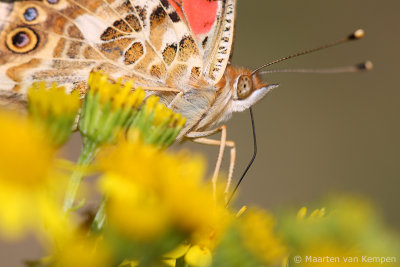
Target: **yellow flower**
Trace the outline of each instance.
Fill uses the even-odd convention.
[[[298,220],[311,219],[319,219],[324,217],[326,212],[326,209],[324,208],[319,209],[315,209],[310,215],[308,218],[306,217],[307,213],[307,209],[306,207],[302,207],[298,212],[297,214],[297,218]]]
[[[185,262],[189,264],[191,266],[200,267],[204,267],[211,266],[212,260],[212,256],[210,251],[208,248],[195,245],[196,246],[192,246],[186,254],[185,257]]]
[[[53,144],[57,147],[65,143],[69,138],[72,132],[73,125],[77,116],[80,106],[80,101],[79,94],[75,91],[71,92],[71,94],[67,94],[64,87],[57,87],[57,83],[53,83],[51,87],[47,89],[45,82],[38,82],[40,83],[35,83],[28,89],[28,106],[30,114],[34,121],[44,129],[50,138],[52,144]]]
[[[80,107],[80,102],[79,95],[77,91],[72,91],[69,95],[65,91],[65,87],[60,87],[55,83],[52,84],[50,88],[47,88],[45,82],[35,82],[28,90],[28,99],[29,105],[33,108],[35,113],[45,118],[51,116],[56,116],[54,117],[62,116],[68,114],[76,114]]]
[[[307,208],[304,207],[300,209],[296,217],[288,215],[281,220],[280,231],[285,238],[291,250],[291,255],[299,255],[303,258],[302,264],[295,264],[301,266],[315,266],[319,267],[328,266],[382,266],[381,262],[363,262],[363,256],[368,257],[392,257],[400,250],[400,244],[392,239],[377,217],[370,205],[364,200],[353,197],[337,197],[327,202],[326,208],[316,209],[307,217]],[[288,259],[290,265],[294,263],[294,258],[291,256]],[[384,266],[396,266],[395,264],[387,263]],[[309,258],[308,262],[305,262],[307,255]]]
[[[159,102],[159,97],[153,96],[148,97],[142,106],[146,93],[140,88],[133,88],[133,81],[129,81],[125,83],[120,78],[115,82],[110,81],[107,75],[101,72],[92,72],[89,77],[89,88],[84,101],[81,116],[79,123],[79,128],[83,136],[84,142],[91,142],[101,145],[105,143],[113,143],[119,135],[129,128],[128,134],[128,138],[135,137],[140,137],[144,142],[153,144],[160,148],[165,148],[172,144],[178,134],[185,124],[185,120],[181,115],[174,112]]]
[[[91,142],[100,145],[113,142],[120,132],[127,128],[143,101],[146,93],[140,88],[135,88],[134,92],[130,92],[133,90],[133,81],[129,81],[124,84],[120,78],[117,82],[111,82],[107,76],[101,72],[92,72],[89,77],[89,89],[85,97],[79,122],[79,128],[85,142]]]
[[[88,234],[87,229],[86,229],[77,223],[81,220],[71,214],[64,214],[58,206],[58,210],[63,216],[55,216],[50,212],[45,215],[50,218],[45,218],[47,234],[49,235],[45,248],[48,256],[46,259],[47,263],[43,266],[72,267],[106,267],[113,266],[111,263],[113,258],[111,244],[107,243],[102,235]]]
[[[128,140],[135,140],[139,137],[146,143],[153,144],[160,148],[165,148],[172,144],[184,125],[186,121],[180,114],[174,112],[163,104],[159,102],[159,97],[155,96],[149,96],[141,110],[133,121],[128,132]]]
[[[0,124],[1,126],[0,137],[0,230],[2,235],[9,238],[17,238],[29,230],[37,227],[42,224],[41,219],[42,212],[51,208],[47,206],[46,194],[45,193],[50,183],[50,177],[52,166],[52,159],[54,155],[54,151],[45,140],[45,135],[30,122],[25,118],[16,115],[11,113],[0,113]]]
[[[170,225],[168,212],[163,208],[160,197],[156,193],[156,192],[137,183],[133,183],[126,179],[113,174],[106,174],[102,179],[101,187],[108,196],[106,211],[109,223],[117,228],[120,233],[132,240],[153,240],[164,234]]]
[[[160,162],[158,158],[162,153],[156,147],[149,145],[143,145],[139,140],[136,142],[128,142],[121,139],[117,146],[109,146],[104,148],[100,153],[98,159],[98,165],[103,172],[115,174],[130,181],[154,187],[157,182],[158,177],[162,174],[162,170],[153,167]]]
[[[265,263],[270,264],[282,262],[283,259],[286,253],[286,249],[275,231],[276,222],[273,216],[265,211],[253,208],[245,212],[242,216],[238,218],[240,231],[245,245],[251,252]]]
[[[133,260],[125,260],[117,267],[135,267],[139,266],[139,263],[137,261]]]
[[[163,199],[163,203],[178,226],[183,229],[189,232],[193,232],[201,230],[211,231],[218,221],[222,206],[216,204],[211,187],[203,183],[204,165],[202,159],[198,158],[194,158],[190,159],[186,156],[182,155],[179,157],[166,157],[162,167],[165,171],[164,176],[159,185]]]
[[[83,171],[93,160],[102,145],[114,143],[119,136],[126,131],[138,110],[145,96],[145,92],[139,88],[132,92],[133,81],[123,83],[121,79],[116,82],[111,82],[107,76],[101,72],[92,72],[89,77],[89,89],[85,97],[82,107],[81,115],[78,124],[79,129],[82,136],[83,146],[81,154],[78,160],[79,168],[71,176],[65,196],[63,208],[64,211],[70,211],[73,206],[82,178],[85,174]]]
[[[111,251],[108,245],[100,238],[88,237],[84,235],[80,236],[77,234],[73,234],[68,240],[64,240],[64,243],[60,246],[53,256],[53,262],[54,266],[65,267],[107,267],[112,266],[111,262],[112,258]]]
[[[220,207],[215,204],[211,187],[203,183],[204,165],[202,159],[184,154],[170,154],[139,142],[134,143],[126,142],[121,142],[117,147],[104,150],[99,159],[99,166],[106,174],[101,178],[100,187],[102,191],[108,198],[108,220],[115,223],[116,227],[124,228],[132,237],[145,238],[153,238],[174,227],[189,237],[198,231],[206,231],[210,233],[217,220]]]
[[[163,255],[165,258],[169,258],[176,259],[181,257],[184,256],[189,249],[190,248],[190,244],[186,243],[181,243],[174,249]]]
[[[88,94],[94,97],[98,97],[102,105],[107,105],[112,103],[113,109],[117,110],[121,108],[126,109],[138,108],[141,104],[145,96],[144,90],[140,89],[135,89],[136,94],[131,94],[133,87],[133,81],[131,80],[125,83],[122,82],[122,79],[118,79],[116,83],[110,82],[110,81],[107,75],[101,72],[92,72],[89,76],[88,85],[89,83],[89,89]]]

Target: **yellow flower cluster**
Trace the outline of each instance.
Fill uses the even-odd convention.
[[[292,212],[277,219],[272,214],[257,208],[243,208],[237,213],[224,206],[223,186],[213,193],[213,187],[204,180],[204,162],[202,158],[185,153],[170,153],[165,150],[175,139],[185,124],[185,119],[162,104],[157,96],[147,96],[143,90],[132,87],[132,82],[113,81],[103,73],[95,72],[89,76],[89,89],[85,97],[78,125],[83,138],[84,148],[66,188],[61,175],[55,166],[55,149],[69,138],[80,104],[79,96],[75,93],[68,95],[63,88],[55,85],[48,89],[41,83],[33,85],[28,94],[30,114],[29,118],[0,111],[0,239],[17,239],[27,233],[36,233],[45,244],[49,256],[37,262],[35,266],[86,267],[180,266],[203,267],[230,266],[250,267],[287,265],[306,266],[366,266],[358,263],[347,264],[342,257],[381,256],[395,256],[398,243],[392,241],[388,233],[365,202],[352,198],[337,198],[327,203],[326,208],[314,210],[309,216],[305,207],[296,214]],[[83,222],[77,211],[81,206],[92,209],[83,202],[77,207],[74,201],[82,179],[86,175],[84,166],[96,172],[97,191],[103,198],[95,214]],[[318,261],[310,264],[294,262],[291,255],[312,256]],[[326,256],[341,258],[340,264],[321,262],[317,260]],[[65,195],[64,206],[60,206],[60,197]],[[383,266],[378,262],[369,266]],[[92,162],[98,151],[97,161]]]
[[[204,164],[200,158],[190,158],[186,154],[174,155],[158,150],[155,146],[145,145],[141,143],[121,142],[117,147],[107,150],[100,154],[99,166],[106,173],[100,180],[100,187],[103,193],[108,196],[107,211],[110,221],[121,229],[124,229],[124,233],[132,238],[144,239],[158,236],[173,226],[177,227],[184,233],[192,233],[200,229],[212,227],[216,223],[218,212],[210,188],[203,183]]]
[[[163,104],[162,105],[159,101],[159,97],[155,96],[151,96],[147,99],[146,103],[144,107],[144,111],[147,116],[154,116],[155,120],[153,125],[158,126],[167,122],[170,124],[170,127],[178,127],[182,128],[184,125],[186,121],[186,119],[182,117],[182,115],[174,112]]]
[[[69,94],[67,94],[64,87],[58,87],[56,83],[53,83],[51,87],[47,89],[45,82],[36,82],[28,90],[28,106],[30,115],[37,124],[44,128],[45,131],[50,138],[52,144],[57,147],[63,145],[69,138],[72,132],[80,106],[80,98],[78,92],[74,91]]]
[[[108,267],[112,266],[111,249],[108,245],[102,238],[90,237],[85,236],[83,233],[70,233],[70,236],[64,238],[58,246],[57,250],[53,251],[53,255],[50,260],[51,266],[68,267]]]
[[[128,140],[139,138],[146,143],[153,144],[160,148],[165,148],[172,144],[182,128],[185,121],[180,114],[177,114],[160,103],[158,97],[150,96],[143,105],[146,94],[141,88],[133,88],[133,81],[129,81],[125,83],[120,78],[115,82],[110,79],[107,75],[101,72],[92,72],[89,77],[88,85],[89,89],[84,100],[81,114],[78,125],[83,141],[83,149],[77,164],[84,166],[90,164],[100,148],[104,145],[115,143],[119,137],[128,133]],[[80,169],[72,174],[65,197],[64,206],[66,212],[72,208],[79,185],[84,174]]]
[[[317,209],[313,211],[308,215],[305,207],[301,208],[297,214],[296,219],[292,216],[284,216],[280,224],[281,231],[291,249],[292,255],[299,255],[304,260],[300,263],[296,261],[296,266],[315,266],[319,267],[332,266],[382,266],[380,261],[375,261],[371,258],[376,257],[392,260],[394,255],[399,251],[400,247],[387,233],[379,221],[374,218],[374,213],[369,204],[363,199],[352,197],[337,197],[327,201],[326,208]],[[383,266],[396,266],[395,262],[386,262]],[[289,256],[289,264],[295,264],[294,259]],[[371,259],[371,262],[364,262],[367,258]]]
[[[85,97],[82,109],[81,117],[79,121],[79,129],[86,141],[100,145],[114,142],[119,133],[124,130],[132,119],[145,98],[145,93],[142,89],[137,88],[132,92],[133,80],[123,83],[120,79],[116,82],[110,81],[108,76],[100,72],[92,72],[89,77],[89,89]]]
[[[273,265],[281,262],[287,252],[282,240],[280,240],[275,232],[276,223],[273,215],[259,209],[250,209],[243,214],[243,216],[239,217],[239,228],[242,235],[245,246],[261,260],[265,264],[271,264]]]
[[[320,219],[324,217],[326,213],[326,208],[316,209],[310,214],[308,218],[307,217],[307,209],[306,207],[302,207],[298,212],[297,214],[297,218],[298,220],[311,219]]]
[[[80,107],[80,102],[79,95],[77,91],[72,91],[69,95],[65,91],[65,87],[59,87],[55,82],[48,89],[45,82],[35,82],[28,90],[28,99],[30,108],[35,109],[34,113],[37,113],[44,118],[53,114],[57,116],[65,115],[65,113],[72,114],[76,114],[76,113]]]
[[[176,245],[177,249],[163,255],[171,267],[181,258],[191,266],[210,266],[212,262],[212,254],[214,250],[224,249],[225,244],[219,249],[220,243],[224,243],[225,235],[233,229],[239,232],[240,238],[233,243],[228,241],[226,246],[236,246],[238,242],[241,248],[254,257],[258,262],[266,264],[281,262],[285,254],[285,250],[281,242],[274,232],[275,222],[272,216],[261,211],[252,209],[236,219],[233,213],[226,209],[219,202],[215,202],[212,187],[203,182],[204,167],[201,159],[183,154],[174,155],[142,143],[122,142],[116,146],[103,151],[98,159],[98,165],[105,174],[99,179],[100,191],[107,196],[106,210],[108,225],[121,236],[137,243],[158,242],[164,238],[173,236],[178,237],[177,241],[189,241],[191,245],[184,244]]]
[[[116,110],[121,108],[126,109],[131,109],[138,108],[141,104],[145,96],[145,92],[141,89],[136,89],[134,94],[131,93],[133,88],[133,81],[131,80],[125,83],[122,82],[122,79],[119,79],[115,82],[110,82],[109,77],[105,74],[101,72],[92,72],[89,76],[88,84],[89,88],[88,94],[94,97],[98,97],[101,103],[105,105],[111,104],[112,108]]]
[[[140,138],[146,143],[152,144],[160,148],[164,148],[170,146],[175,140],[177,136],[185,124],[186,120],[181,114],[174,112],[163,104],[159,102],[159,97],[152,95],[146,99],[146,101],[142,108],[134,119],[128,132],[128,140],[134,141],[138,138]]]

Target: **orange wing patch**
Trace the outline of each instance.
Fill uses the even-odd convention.
[[[168,65],[169,65],[174,61],[177,51],[177,45],[175,44],[170,44],[164,49],[162,53],[164,62]]]
[[[178,60],[182,61],[186,61],[193,55],[199,55],[199,52],[197,47],[192,37],[190,36],[185,36],[180,42],[179,50],[178,55]]]
[[[126,65],[132,64],[138,61],[144,54],[144,48],[141,42],[134,42],[130,47],[125,53],[124,58],[125,56],[124,61]]]

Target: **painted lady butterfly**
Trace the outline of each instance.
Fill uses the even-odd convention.
[[[187,118],[187,122],[179,137],[188,137],[197,142],[220,146],[220,160],[225,146],[231,147],[232,165],[235,157],[235,142],[226,141],[226,126],[218,126],[228,119],[233,112],[245,110],[263,97],[268,91],[274,87],[262,82],[257,75],[248,70],[228,65],[232,49],[234,29],[236,0],[211,1],[207,0],[100,0],[93,1],[75,0],[42,0],[40,1],[17,1],[13,3],[0,3],[0,104],[16,104],[24,101],[27,88],[35,81],[57,82],[66,86],[70,90],[79,90],[84,93],[89,72],[94,69],[101,69],[113,77],[133,78],[136,85],[141,86],[151,94],[158,94],[164,103]],[[222,131],[221,140],[212,140],[203,137]],[[214,174],[218,173],[221,162],[219,160]],[[233,164],[228,175],[232,176]]]
[[[231,163],[229,171],[229,182],[232,175],[236,152],[234,142],[226,140],[226,128],[222,123],[230,118],[232,113],[246,110],[263,97],[277,85],[269,85],[261,81],[256,71],[233,67],[229,64],[232,49],[235,19],[236,0],[95,0],[91,1],[79,0],[33,0],[31,1],[16,1],[12,3],[0,2],[0,105],[18,105],[24,102],[27,88],[35,81],[57,82],[65,86],[70,90],[78,90],[84,95],[89,72],[95,69],[102,69],[113,78],[134,79],[136,85],[142,87],[150,94],[158,94],[164,104],[186,117],[187,123],[177,139],[186,137],[200,143],[219,146],[219,155],[214,174],[215,180],[219,170],[225,146],[231,147]],[[204,138],[221,131],[221,140],[215,140]]]

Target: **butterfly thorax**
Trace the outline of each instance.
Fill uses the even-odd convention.
[[[184,94],[174,103],[173,107],[175,111],[180,113],[186,117],[187,121],[186,125],[181,134],[181,137],[190,132],[201,132],[213,129],[229,119],[234,111],[242,111],[252,105],[264,96],[267,91],[261,89],[267,88],[267,84],[262,82],[257,74],[253,75],[249,69],[239,68],[228,65],[220,81],[214,85],[207,88],[198,89],[197,88],[186,90]],[[240,77],[251,77],[251,86],[245,98],[239,99],[240,92],[238,90],[238,81]],[[173,100],[172,93],[160,95],[165,104],[169,103]]]

